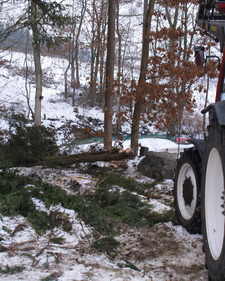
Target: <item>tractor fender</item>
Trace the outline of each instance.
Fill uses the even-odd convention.
[[[219,125],[225,125],[225,100],[222,100],[215,103],[211,104],[202,110],[201,113],[204,114],[208,112],[209,112],[209,119],[212,120],[214,118],[216,118]]]
[[[203,154],[205,145],[205,141],[201,139],[188,139],[188,142],[192,143],[196,148],[198,152],[201,159],[202,162],[202,160]]]

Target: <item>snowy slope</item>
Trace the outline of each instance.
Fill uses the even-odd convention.
[[[93,249],[90,245],[96,238],[92,228],[82,222],[74,211],[62,208],[62,206],[52,206],[48,209],[43,202],[33,198],[36,208],[48,212],[56,210],[61,213],[67,215],[72,223],[72,230],[70,234],[58,228],[45,232],[42,236],[37,235],[31,225],[21,216],[7,217],[0,215],[0,280],[57,280],[61,281],[84,280],[114,280],[118,281],[137,280],[207,280],[207,273],[204,267],[204,255],[202,251],[202,235],[190,235],[181,226],[174,226],[169,222],[152,227],[140,228],[129,226],[116,238],[123,246],[118,256],[113,259],[106,254]],[[46,57],[43,61],[43,71],[45,75],[51,82],[51,88],[43,87],[42,125],[59,128],[66,122],[70,120],[75,124],[80,122],[70,102],[64,100],[62,95],[63,89],[63,75],[66,65],[64,61]],[[12,106],[20,112],[28,113],[25,94],[25,77],[23,73],[24,58],[22,54],[17,53],[9,54],[4,54],[4,59],[8,61],[0,69],[0,86],[1,96],[0,100],[1,106],[8,108]],[[59,186],[69,192],[67,184],[71,179],[79,182],[82,190],[94,191],[97,183],[95,178],[85,174],[76,169],[59,170],[35,168],[21,168],[21,174],[27,175],[35,173],[45,181]],[[172,180],[166,180],[156,187],[156,194],[168,196],[168,205],[157,199],[147,199],[149,204],[154,205],[155,211],[160,212],[169,208],[172,201],[171,192],[173,185]],[[178,152],[177,144],[168,140],[148,138],[140,140],[140,144],[154,151]],[[137,172],[137,165],[141,158],[127,161],[127,167],[124,177],[132,177],[139,182],[151,182],[155,179],[146,178]],[[96,118],[103,120],[103,113],[101,109],[91,109],[86,106],[76,104],[79,114],[88,117]],[[30,76],[28,88],[30,92],[30,105],[34,109],[35,86]],[[61,244],[55,244],[50,242],[51,237],[62,237],[66,240]],[[90,144],[84,144],[75,147],[76,151],[88,151]],[[123,145],[125,149],[130,146],[130,141],[125,141]],[[59,135],[58,144],[64,142],[63,136]],[[0,123],[1,129],[6,126],[1,119]],[[132,269],[131,264],[135,265],[140,271]],[[30,69],[34,66],[30,58]],[[189,146],[181,145],[180,150]],[[97,164],[101,166],[108,165],[101,163]],[[7,268],[11,268],[11,272],[7,272]]]

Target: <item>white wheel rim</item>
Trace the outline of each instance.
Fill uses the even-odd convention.
[[[181,168],[178,176],[177,187],[177,197],[179,209],[182,216],[185,220],[190,220],[195,212],[197,200],[197,189],[196,178],[193,170],[191,166],[187,163],[185,163]],[[183,197],[183,184],[186,178],[190,178],[193,185],[193,199],[191,203],[191,205],[186,205],[186,204]]]
[[[221,206],[224,201],[221,199],[222,193],[224,190],[224,179],[221,159],[218,152],[216,148],[213,148],[210,153],[208,159],[206,172],[205,179],[205,213],[206,227],[207,237],[211,254],[214,260],[218,260],[220,256],[223,247],[224,233],[224,216],[222,213],[223,210]]]

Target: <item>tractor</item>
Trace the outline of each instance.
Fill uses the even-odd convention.
[[[203,30],[205,35],[209,36],[220,44],[220,50],[223,55],[221,61],[216,94],[215,103],[209,105],[201,111],[202,115],[208,113],[209,117],[209,122],[207,128],[207,137],[204,139],[189,139],[188,141],[194,145],[190,148],[183,151],[178,161],[174,181],[174,201],[176,213],[179,222],[185,229],[191,233],[202,233],[203,237],[203,250],[205,254],[205,264],[208,271],[208,279],[218,281],[225,280],[225,1],[206,0],[198,1],[197,25]],[[194,48],[197,66],[204,66],[205,62],[204,53],[204,47],[200,46]]]

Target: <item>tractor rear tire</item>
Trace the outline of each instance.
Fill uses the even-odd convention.
[[[206,267],[208,270],[209,280],[214,281],[218,281],[225,280],[225,224],[224,193],[224,185],[225,181],[224,177],[225,173],[225,128],[214,122],[210,129],[210,131],[207,139],[203,156],[202,183],[201,199],[202,203],[202,223],[203,247],[206,257]]]
[[[184,151],[179,160],[177,166],[174,183],[174,201],[176,214],[178,221],[189,233],[193,234],[197,233],[201,233],[201,201],[200,197],[201,187],[201,158],[196,148],[194,147]]]

